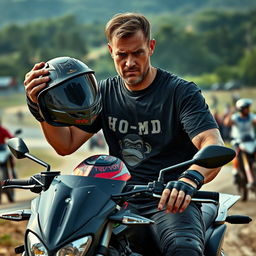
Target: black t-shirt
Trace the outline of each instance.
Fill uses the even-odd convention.
[[[156,77],[150,86],[145,89],[138,91],[129,91],[124,85],[122,79],[118,76],[113,77],[100,82],[100,87],[102,96],[103,106],[102,112],[91,127],[79,126],[78,127],[88,132],[95,133],[102,128],[111,155],[118,157],[124,161],[132,175],[132,179],[128,182],[135,184],[144,184],[150,181],[157,179],[160,169],[167,167],[192,158],[197,151],[196,147],[192,144],[191,139],[199,133],[212,128],[217,128],[217,124],[212,116],[199,88],[194,83],[186,81],[162,69],[158,69]],[[178,175],[185,170],[180,170],[166,175],[166,180],[177,179]]]

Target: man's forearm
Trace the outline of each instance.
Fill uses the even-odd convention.
[[[219,132],[220,131],[216,129],[212,129],[202,133],[197,136],[192,140],[195,146],[199,149],[201,149],[209,145],[217,145],[224,146],[224,143]],[[217,175],[221,169],[222,168],[217,168],[211,169],[205,168],[197,165],[193,165],[189,168],[199,171],[204,177],[204,183],[207,183],[213,180]]]
[[[46,138],[49,143],[55,150],[58,154],[63,155],[68,155],[74,152],[90,138],[91,138],[93,134],[91,133],[86,132],[74,126],[64,127],[57,127],[50,125],[49,124],[45,122],[40,122],[44,134]]]
[[[45,122],[41,122],[41,127],[43,131],[45,137],[50,145],[55,149],[58,154],[64,155],[68,154],[68,148],[71,143],[71,134],[69,128],[70,127],[57,127],[50,125],[49,124]]]

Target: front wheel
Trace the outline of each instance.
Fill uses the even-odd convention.
[[[243,152],[240,152],[239,156],[238,157],[239,161],[238,178],[237,184],[238,192],[241,196],[241,200],[245,202],[246,201],[248,200],[248,195],[249,193],[247,185],[247,179],[245,171],[245,164],[249,165],[249,156]]]
[[[15,194],[14,189],[6,189],[6,192],[5,192],[9,201],[10,202],[14,202],[15,200]]]
[[[248,190],[246,181],[242,178],[241,179],[238,185],[237,184],[238,188],[238,191],[241,196],[241,200],[245,202],[246,201],[248,200]]]
[[[5,193],[7,197],[9,202],[14,202],[15,200],[15,194],[14,189],[1,189],[0,197],[3,197],[2,196],[2,194]],[[3,180],[8,179],[9,179],[8,171],[8,167],[6,166],[1,166],[0,170],[1,172],[1,177]],[[1,202],[1,198],[0,198],[0,202]]]

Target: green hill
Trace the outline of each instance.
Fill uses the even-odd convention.
[[[73,14],[83,23],[104,22],[115,13],[128,11],[139,12],[149,15],[169,14],[183,16],[184,19],[189,15],[211,8],[215,9],[246,10],[256,8],[256,1],[254,0],[203,0],[161,0],[157,1],[153,0],[131,0],[127,1],[117,0],[48,0],[0,0],[0,27],[10,23],[21,24],[25,24],[36,20],[54,18],[69,14]]]

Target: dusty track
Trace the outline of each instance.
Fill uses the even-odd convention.
[[[256,198],[254,194],[250,194],[249,199],[247,202],[238,201],[231,209],[229,213],[231,215],[246,215],[250,216],[253,220],[250,224],[239,224],[241,225],[228,224],[227,231],[224,242],[224,246],[223,246],[226,256],[256,256],[256,222],[255,224],[256,216]],[[208,190],[216,190],[220,192],[225,193],[237,194],[236,190],[232,184],[232,175],[229,167],[224,167],[221,172],[216,178],[215,180],[205,186]]]

